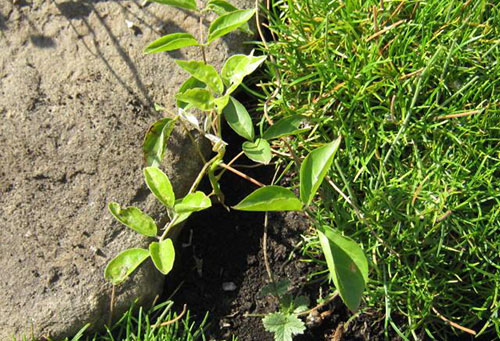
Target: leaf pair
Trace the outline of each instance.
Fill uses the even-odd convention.
[[[265,59],[265,57],[257,57],[242,55],[234,55],[228,59],[222,69],[220,77],[213,66],[204,63],[199,61],[189,61],[175,60],[178,65],[191,74],[191,78],[185,81],[180,88],[176,96],[179,107],[185,109],[189,105],[203,111],[210,111],[216,109],[220,115],[229,103],[227,116],[233,114],[230,121],[234,123],[231,127],[239,134],[249,140],[253,140],[254,136],[253,126],[249,115],[245,108],[235,99],[229,96],[242,82],[245,76],[252,73]],[[223,96],[215,98],[213,94],[223,94],[225,84],[228,88]],[[240,126],[236,126],[239,121]]]
[[[157,235],[158,231],[157,225],[151,217],[136,207],[130,207],[122,208],[117,202],[111,202],[107,207],[116,220],[128,227],[141,234],[149,237],[153,237]],[[172,186],[168,178],[159,168],[153,167],[148,167],[144,169],[145,181],[148,187],[158,200],[164,205],[169,208],[173,208],[175,201],[175,197]]]
[[[332,142],[314,150],[305,158],[301,166],[300,173],[300,200],[296,197],[294,193],[288,189],[278,186],[267,186],[258,189],[245,198],[238,204],[233,209],[248,211],[276,211],[301,210],[303,204],[310,205],[314,196],[331,166],[335,154],[340,144],[340,137],[338,139]],[[255,147],[255,154],[260,156],[258,147]],[[254,145],[261,141],[266,141],[258,139]],[[279,134],[278,129],[272,134]]]
[[[125,281],[135,270],[135,269],[150,256],[156,268],[164,275],[168,274],[171,270],[175,261],[175,249],[171,239],[167,239],[160,242],[152,242],[149,247],[149,250],[140,248],[136,248],[128,249],[122,252],[110,261],[106,267],[105,272],[105,279],[115,285]]]
[[[215,40],[245,25],[245,28],[248,28],[247,22],[255,13],[255,9],[243,10],[236,9],[232,11],[226,11],[211,23],[207,39],[207,45]],[[186,33],[174,33],[162,37],[154,41],[147,46],[144,51],[146,54],[171,51],[190,46],[199,46],[200,44],[193,35]],[[151,1],[174,6],[179,8],[191,10],[197,10],[195,0],[149,0]],[[219,2],[218,7],[214,4],[211,9],[215,11],[223,12]]]
[[[183,198],[178,200],[176,200],[172,186],[166,174],[156,167],[146,167],[144,171],[145,180],[148,187],[159,201],[174,213],[173,222],[176,225],[188,218],[193,213],[207,208],[211,206],[211,200],[203,192],[197,191],[193,193],[190,193]]]
[[[254,162],[265,164],[269,164],[272,158],[272,152],[268,140],[287,136],[295,134],[305,130],[307,130],[298,128],[304,119],[304,116],[296,115],[279,121],[268,129],[261,137],[255,141],[248,141],[242,144],[242,148],[246,156]],[[232,127],[236,132],[243,136],[244,135],[237,130],[241,127]],[[253,126],[252,131],[253,133]]]
[[[260,138],[254,141],[255,134],[252,120],[245,107],[238,101],[234,98],[230,96],[230,101],[223,111],[226,121],[233,130],[239,135],[248,140],[242,144],[242,149],[246,156],[254,162],[265,164],[269,164],[272,158],[271,148],[268,142],[264,139]]]
[[[191,74],[191,77],[182,84],[176,96],[178,106],[183,109],[194,107],[203,111],[209,111],[213,110],[218,102],[217,99],[212,94],[222,94],[224,90],[224,85],[221,78],[215,68],[200,61],[190,61],[176,60],[176,63],[185,70]]]
[[[221,78],[216,70],[212,65],[208,65],[203,62],[199,61],[190,61],[176,60],[175,62],[181,67],[185,70],[190,73],[192,77],[207,85],[213,92],[218,94],[222,94],[224,90],[224,85]]]
[[[146,259],[150,256],[157,269],[162,273],[166,274],[171,271],[175,258],[175,250],[172,241],[169,239],[158,242],[152,242],[149,247],[149,250],[137,248],[129,249],[124,251],[114,258],[108,265],[105,270],[105,278],[115,285],[123,281]],[[165,206],[174,213],[171,224],[175,225],[185,220],[192,213],[210,207],[211,203],[210,199],[202,192],[198,192],[190,193],[180,200],[176,200],[172,186],[167,176],[159,168],[153,167],[146,167],[144,171],[145,180],[148,187],[157,199]],[[137,232],[148,237],[153,237],[157,235],[158,229],[153,219],[136,207],[131,207],[121,208],[119,204],[112,202],[108,206],[111,213],[118,221]]]

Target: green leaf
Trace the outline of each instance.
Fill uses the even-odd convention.
[[[266,285],[260,290],[259,295],[261,297],[271,296],[270,295],[279,297],[283,295],[287,292],[289,287],[291,283],[289,280],[285,279],[286,280],[281,280],[277,282],[272,282]]]
[[[223,111],[225,119],[231,128],[239,135],[243,137],[248,140],[253,140],[255,136],[254,131],[252,120],[246,109],[239,101],[232,97],[230,97],[230,101]]]
[[[211,10],[220,16],[233,11],[240,10],[228,2],[221,0],[210,0],[207,5],[207,8]],[[238,29],[245,33],[249,34],[253,34],[247,22],[242,25]]]
[[[156,40],[151,43],[145,48],[144,53],[148,54],[176,50],[185,47],[191,46],[195,46],[199,45],[199,44],[195,37],[188,33],[174,33],[162,37]]]
[[[230,98],[229,94],[226,94],[226,95],[219,97],[214,100],[214,104],[218,114],[220,115],[226,107],[228,103]]]
[[[190,89],[199,88],[203,89],[206,88],[206,84],[200,81],[194,77],[190,77],[182,84],[178,91],[179,94],[185,92]],[[179,100],[177,100],[177,106],[182,109],[184,109],[189,105],[187,102],[183,102]]]
[[[279,303],[279,311],[286,314],[290,314],[293,310],[293,299],[292,295],[288,294],[285,294],[280,298]]]
[[[340,144],[341,138],[339,137],[338,139],[314,150],[305,158],[301,166],[300,173],[300,197],[304,204],[309,205],[312,201],[325,176],[330,168],[333,161],[333,158]]]
[[[298,296],[294,299],[293,306],[293,313],[298,314],[308,310],[308,307],[310,303],[309,298],[301,295],[302,296]]]
[[[266,56],[257,57],[240,54],[236,54],[228,58],[221,71],[221,75],[223,82],[230,88],[225,92],[228,94],[232,93],[241,83],[245,77],[253,72],[263,63],[266,58]]]
[[[190,10],[197,10],[196,1],[194,0],[147,0],[149,1],[156,2],[162,4],[173,6],[179,8]]]
[[[280,186],[266,186],[258,189],[253,192],[236,205],[233,209],[245,211],[297,211],[302,209],[302,204],[292,191]]]
[[[189,89],[182,93],[178,93],[176,96],[177,100],[188,103],[197,108],[203,111],[209,111],[214,109],[214,98],[209,90],[198,88],[192,88],[194,89]]]
[[[163,118],[153,124],[149,129],[145,136],[144,142],[142,147],[144,156],[147,166],[153,166],[158,167],[161,163],[167,144],[167,142],[174,128],[177,118],[172,119],[170,118]]]
[[[267,129],[264,133],[262,137],[267,140],[292,135],[308,130],[310,128],[300,129],[300,125],[305,118],[304,116],[300,115],[295,115],[283,119],[279,121]]]
[[[127,279],[130,274],[145,260],[149,257],[149,251],[145,249],[139,248],[131,248],[133,249],[128,249],[122,252],[110,261],[106,267],[104,273],[105,279],[115,285],[120,283]]]
[[[196,191],[187,195],[176,203],[174,208],[175,212],[181,214],[181,213],[194,212],[200,211],[207,208],[211,207],[211,202],[210,198],[200,191]]]
[[[158,200],[163,203],[166,207],[173,208],[175,201],[175,195],[171,184],[166,174],[162,172],[159,168],[155,167],[146,167],[144,171],[145,180],[148,187]]]
[[[251,9],[247,10],[239,10],[235,11],[222,15],[213,21],[209,28],[208,43],[210,43],[216,39],[227,34],[243,25],[245,23],[254,15],[256,9]]]
[[[174,264],[175,258],[175,249],[173,243],[171,239],[167,239],[160,242],[152,242],[149,247],[149,252],[155,266],[161,273],[165,275],[169,273],[172,269]]]
[[[253,161],[264,164],[268,164],[272,158],[271,148],[269,144],[266,140],[259,138],[253,142],[247,141],[242,144],[242,149],[246,156]]]
[[[319,238],[329,271],[331,279],[338,290],[341,297],[348,308],[355,313],[359,307],[363,292],[368,281],[368,263],[363,251],[356,242],[349,238],[344,236],[325,225],[318,232]]]
[[[193,212],[187,212],[183,213],[179,213],[181,214],[176,213],[173,218],[174,222],[172,225],[173,226],[177,225],[181,223],[187,219]]]
[[[204,83],[207,84],[210,89],[216,93],[221,94],[224,90],[224,86],[222,81],[217,71],[212,65],[208,65],[200,61],[192,61],[174,60],[178,65],[188,72],[195,78]]]
[[[294,335],[298,335],[303,333],[306,328],[304,322],[295,315],[290,315],[277,312],[278,313],[269,314],[263,318],[263,322],[265,330],[274,333],[274,341],[292,341]]]
[[[157,227],[153,219],[149,216],[136,207],[131,206],[126,208],[121,208],[119,204],[114,202],[108,204],[108,208],[112,215],[120,222],[130,228],[141,234],[146,236],[153,237],[157,235]]]

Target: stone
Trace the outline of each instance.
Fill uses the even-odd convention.
[[[201,59],[200,49],[192,47],[168,53],[143,55],[142,51],[147,44],[165,34],[186,31],[198,36],[199,18],[189,12],[154,3],[145,5],[132,1],[79,0],[71,1],[52,0],[48,1],[4,1],[0,7],[0,222],[0,340],[32,335],[37,339],[70,337],[89,321],[97,329],[108,321],[111,287],[102,276],[107,262],[121,251],[131,247],[146,247],[149,241],[115,221],[106,208],[112,200],[123,206],[135,205],[154,217],[157,222],[164,221],[165,212],[143,184],[141,143],[148,126],[163,116],[152,109],[155,101],[174,111],[174,94],[188,75],[174,63],[174,59]],[[200,159],[186,134],[180,129],[174,131],[163,167],[171,179],[178,195],[186,192],[201,167]],[[140,304],[147,304],[161,292],[164,279],[148,260],[126,283],[116,288],[114,316],[118,316],[136,300]],[[206,59],[220,69],[228,55],[243,50],[242,43],[247,37],[240,34],[231,34],[209,47]],[[241,0],[232,3],[241,8],[253,8],[253,0]],[[208,25],[204,22],[205,37]]]

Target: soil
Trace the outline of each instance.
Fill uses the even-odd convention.
[[[263,314],[277,311],[278,301],[273,297],[261,298],[258,294],[264,285],[269,283],[264,261],[262,244],[264,227],[264,214],[235,211],[228,212],[222,205],[216,205],[211,209],[192,216],[185,228],[180,238],[183,250],[174,268],[177,272],[170,278],[176,278],[176,282],[166,282],[165,298],[171,297],[176,303],[176,310],[181,311],[183,304],[187,304],[192,316],[200,322],[208,311],[210,326],[206,332],[207,339],[230,340],[232,336],[237,336],[239,341],[252,340],[273,340],[273,335],[264,330],[261,317],[250,317],[245,314]],[[310,307],[314,306],[321,294],[327,296],[329,287],[325,281],[309,280],[308,275],[319,269],[315,263],[304,261],[297,246],[301,240],[301,234],[307,231],[309,225],[305,216],[301,212],[269,213],[267,248],[269,263],[276,280],[287,279],[291,281],[291,294],[296,295],[306,295],[311,302]],[[380,323],[372,327],[373,317],[368,321],[366,316],[349,324],[349,328],[343,333],[343,325],[351,316],[339,298],[306,317],[308,327],[305,334],[294,338],[294,340],[383,340],[383,329]],[[227,172],[221,184],[227,205],[234,205],[257,188],[237,175]],[[264,183],[270,183],[273,167],[262,168],[242,169],[246,173]],[[230,146],[240,146],[242,141],[232,135]],[[226,292],[223,288],[224,283],[234,283],[234,290]],[[228,161],[237,151],[228,150]],[[206,193],[211,191],[209,184],[204,184]],[[253,164],[248,160],[247,164]]]

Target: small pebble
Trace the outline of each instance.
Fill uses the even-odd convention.
[[[224,282],[222,285],[222,289],[225,291],[232,291],[236,290],[237,287],[236,286],[234,282]]]

